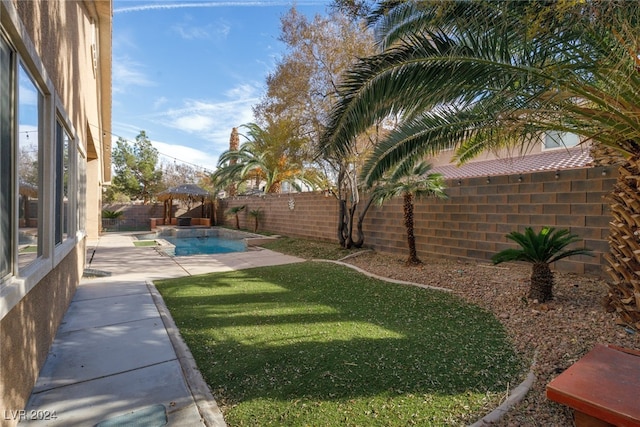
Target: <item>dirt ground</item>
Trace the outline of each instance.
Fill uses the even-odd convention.
[[[570,274],[555,273],[554,301],[543,304],[530,301],[526,298],[531,270],[529,266],[511,263],[498,265],[444,260],[423,260],[423,265],[413,267],[405,265],[405,259],[392,255],[367,252],[350,258],[345,261],[377,275],[439,287],[449,288],[466,300],[492,311],[505,327],[519,353],[527,360],[536,360],[533,368],[536,378],[533,387],[522,401],[509,411],[496,425],[505,427],[526,426],[574,426],[572,411],[567,408],[546,399],[545,388],[550,381],[587,353],[597,344],[612,344],[627,348],[640,349],[640,334],[630,329],[616,325],[614,314],[605,312],[603,301],[607,291],[607,282],[599,278]]]

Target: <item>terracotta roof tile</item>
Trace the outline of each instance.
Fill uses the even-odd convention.
[[[592,159],[588,150],[583,147],[573,147],[568,149],[562,149],[546,151],[538,154],[467,163],[461,166],[452,165],[448,165],[433,167],[432,172],[442,173],[446,179],[467,178],[483,176],[492,176],[534,172],[548,170],[556,170],[585,167],[591,163]]]

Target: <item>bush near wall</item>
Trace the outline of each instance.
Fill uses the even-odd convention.
[[[419,257],[426,259],[433,257],[489,262],[494,253],[515,245],[504,236],[514,230],[522,231],[528,226],[538,229],[544,226],[566,228],[584,240],[584,245],[594,250],[595,257],[578,256],[557,262],[555,268],[560,271],[605,277],[604,267],[606,263],[603,255],[609,251],[607,240],[610,217],[608,204],[604,197],[612,189],[617,177],[616,169],[612,167],[598,167],[539,172],[520,175],[509,175],[448,180],[447,200],[421,200],[416,202],[414,215],[416,243]],[[218,217],[220,222],[229,227],[235,227],[235,219],[225,214],[232,206],[247,205],[239,215],[241,228],[252,228],[252,218],[248,215],[248,211],[260,208],[265,213],[259,229],[278,234],[337,242],[337,200],[317,192],[312,193],[270,194],[259,196],[233,197],[222,200],[219,206]],[[365,245],[383,253],[408,254],[401,199],[397,198],[380,207],[371,207],[364,223]]]
[[[107,204],[103,205],[103,210],[123,212],[122,216],[116,219],[102,218],[102,227],[103,231],[137,231],[150,229],[150,218],[162,218],[163,214],[163,203],[155,203],[146,205],[142,204]]]

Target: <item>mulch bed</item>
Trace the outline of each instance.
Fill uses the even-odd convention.
[[[542,304],[526,299],[531,270],[529,265],[511,264],[494,265],[446,260],[426,260],[422,266],[406,266],[404,258],[373,252],[366,252],[344,261],[381,276],[433,286],[448,288],[464,299],[493,312],[505,327],[517,351],[527,360],[536,360],[534,370],[536,381],[526,397],[500,420],[497,426],[573,426],[572,410],[548,400],[545,393],[546,384],[591,350],[597,344],[610,344],[640,350],[640,334],[628,328],[616,325],[614,314],[606,312],[603,303],[607,290],[606,281],[599,278],[572,274],[555,273],[554,301]]]

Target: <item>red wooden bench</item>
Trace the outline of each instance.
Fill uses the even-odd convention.
[[[573,408],[576,427],[601,427],[618,426],[623,427],[640,426],[640,351],[605,345],[597,345],[591,351],[548,384],[546,390],[547,398],[551,400]]]

